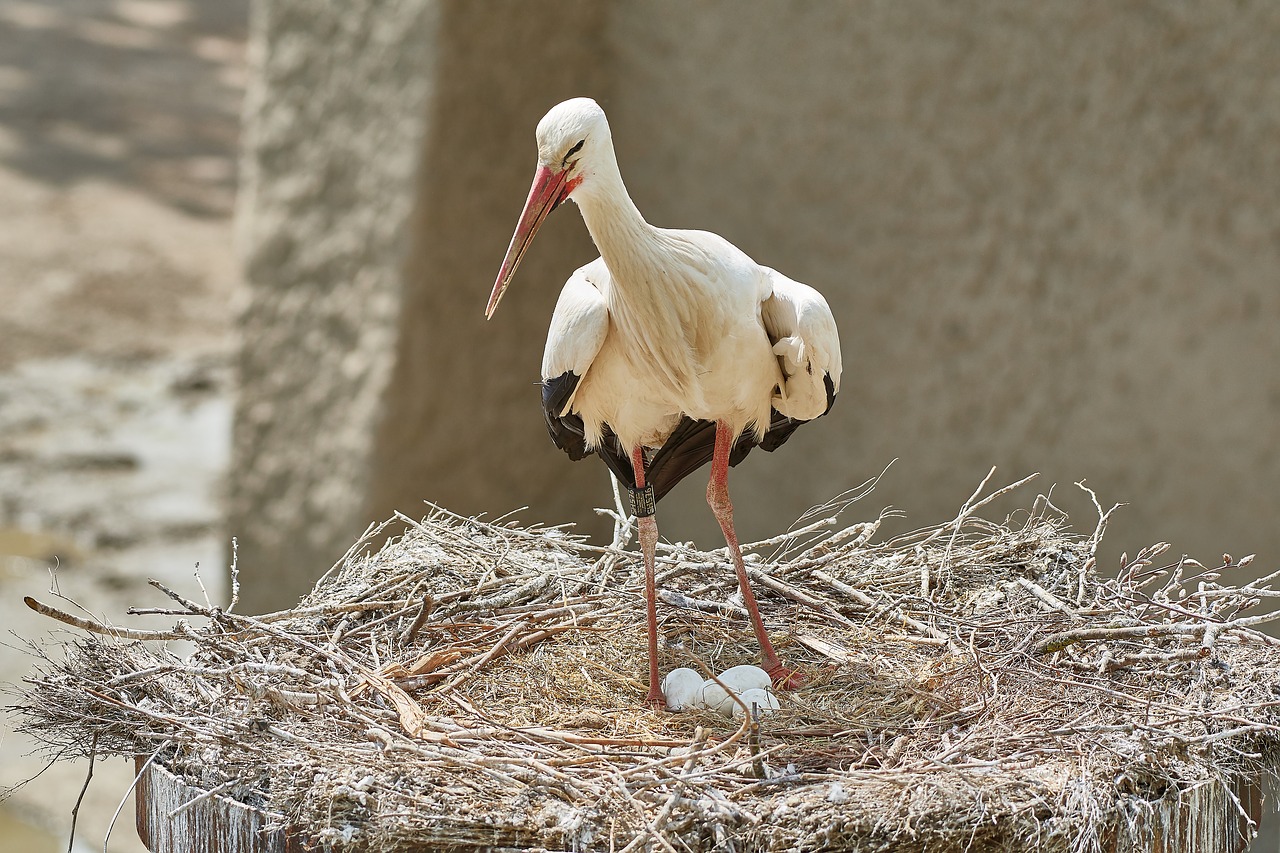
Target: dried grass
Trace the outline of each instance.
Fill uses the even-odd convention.
[[[177,607],[140,612],[180,617],[173,630],[150,632],[111,628],[30,603],[87,630],[60,656],[46,656],[16,708],[26,728],[59,753],[150,754],[212,796],[234,797],[332,846],[349,850],[544,848],[570,850],[1058,850],[1082,853],[1139,847],[1207,803],[1218,803],[1223,838],[1248,824],[1248,785],[1270,777],[1280,730],[1276,645],[1245,612],[1272,596],[1273,576],[1236,587],[1231,580],[1247,559],[1208,568],[1186,557],[1160,564],[1163,544],[1142,551],[1109,580],[1096,572],[1095,552],[1110,513],[1102,512],[1091,536],[1073,533],[1046,497],[1001,525],[979,519],[977,510],[1021,482],[981,498],[986,480],[954,521],[876,542],[879,520],[837,529],[835,517],[855,495],[818,511],[788,535],[748,548],[767,623],[783,657],[811,678],[773,716],[739,725],[710,712],[654,713],[645,708],[645,634],[637,555],[588,545],[559,529],[481,522],[434,510],[376,553],[360,543],[291,611],[251,618],[173,597]],[[716,672],[758,657],[724,554],[671,544],[658,552],[663,672],[683,665]],[[180,660],[153,639],[187,638],[197,651]]]

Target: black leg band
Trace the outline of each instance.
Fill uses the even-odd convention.
[[[632,515],[637,518],[650,517],[656,515],[656,499],[652,486],[647,486],[641,489],[630,489],[629,493]]]

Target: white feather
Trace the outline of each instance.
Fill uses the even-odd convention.
[[[776,341],[772,349],[779,360],[784,379],[771,403],[782,414],[801,420],[810,420],[824,413],[828,403],[824,377],[830,375],[835,392],[839,390],[842,367],[838,332],[830,308],[820,293],[810,286],[794,281],[772,269],[764,268],[772,284],[772,293],[761,305],[761,317],[770,339]]]
[[[576,270],[563,287],[552,317],[543,356],[541,375],[544,380],[555,378],[570,370],[581,378],[587,373],[607,335],[609,326],[608,310],[603,295],[592,282],[592,275],[607,274],[603,261],[598,260]]]

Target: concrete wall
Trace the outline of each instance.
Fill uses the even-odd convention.
[[[520,15],[520,3],[443,3],[440,36],[434,48],[434,96],[428,108],[433,133],[424,149],[416,190],[418,205],[406,271],[404,309],[399,316],[396,362],[374,460],[370,517],[382,518],[396,508],[413,517],[423,516],[425,499],[464,513],[501,513],[528,504],[538,519],[562,521],[583,512],[608,484],[606,469],[570,472],[567,458],[550,443],[542,420],[538,387],[541,346],[560,285],[573,269],[590,259],[594,250],[580,219],[567,207],[539,234],[538,249],[520,268],[523,299],[484,321],[484,307],[534,173],[532,129],[549,105],[584,91],[605,91],[609,77],[603,38],[606,4],[591,0],[555,4],[556,15]],[[572,488],[561,485],[570,473],[579,476]]]
[[[289,574],[260,603],[282,603],[339,555],[353,534],[395,507],[415,516],[426,498],[468,514],[531,506],[526,518],[602,528],[589,511],[610,501],[604,467],[592,459],[573,466],[546,438],[534,387],[547,320],[562,280],[595,255],[574,207],[550,218],[493,322],[481,313],[534,170],[533,126],[549,105],[574,94],[595,96],[610,114],[623,173],[639,207],[654,224],[717,230],[754,257],[826,292],[841,325],[847,374],[833,414],[799,432],[777,455],[756,454],[730,478],[744,539],[776,534],[806,508],[898,461],[860,515],[894,504],[917,526],[950,517],[993,464],[1006,482],[1035,470],[1082,527],[1092,528],[1092,510],[1071,483],[1085,477],[1106,502],[1130,502],[1112,527],[1108,555],[1163,539],[1208,561],[1222,551],[1257,552],[1263,569],[1280,562],[1280,429],[1280,50],[1280,7],[1270,3],[777,2],[773,0],[547,3],[365,0],[338,21],[316,1],[261,0],[259,92],[252,105],[245,229],[251,282],[231,526],[246,570]],[[664,500],[659,522],[665,536],[719,541],[697,477]],[[390,26],[396,15],[413,22],[406,35]]]
[[[264,0],[253,5],[250,51],[253,76],[247,97],[237,229],[250,296],[241,313],[240,391],[234,425],[228,533],[239,538],[246,613],[289,606],[363,531],[375,448],[374,433],[393,360],[404,256],[412,239],[406,227],[416,203],[411,191],[426,128],[424,107],[432,79],[423,45],[432,43],[437,20],[433,5],[411,0],[354,0],[338,5],[320,0]]]
[[[841,322],[848,376],[830,421],[806,428],[774,459],[757,460],[733,482],[747,535],[768,536],[807,505],[900,459],[866,509],[892,502],[920,524],[949,517],[993,464],[1010,480],[1035,470],[1082,524],[1093,514],[1072,483],[1086,477],[1105,500],[1130,502],[1112,529],[1111,554],[1163,539],[1210,560],[1224,550],[1261,553],[1270,567],[1280,561],[1280,208],[1280,51],[1280,6],[1264,3],[749,3],[622,3],[609,25],[616,77],[610,109],[621,163],[638,204],[653,223],[709,228],[727,236],[758,259],[824,290]],[[701,488],[688,487],[678,499],[700,514]]]

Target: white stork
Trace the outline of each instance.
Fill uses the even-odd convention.
[[[708,232],[657,228],[646,222],[629,197],[619,171],[605,114],[593,100],[581,97],[555,105],[537,125],[538,169],[486,309],[491,317],[542,221],[565,198],[576,202],[601,257],[575,271],[564,286],[552,318],[542,364],[542,395],[546,421],[553,441],[575,461],[594,451],[630,491],[644,558],[650,685],[647,701],[656,708],[665,704],[659,683],[654,553],[657,540],[656,504],[671,487],[707,461],[713,462],[706,498],[722,529],[767,671],[778,686],[794,686],[800,678],[781,663],[768,638],[746,573],[732,520],[726,472],[757,445],[772,452],[801,424],[828,411],[840,386],[841,360],[837,328],[827,303],[817,291],[758,264],[723,238]]]

